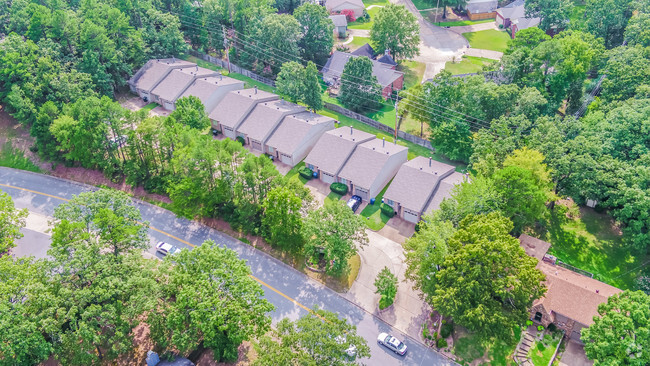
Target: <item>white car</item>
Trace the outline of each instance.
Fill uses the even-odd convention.
[[[357,353],[357,349],[355,345],[349,345],[349,347],[344,351],[347,355],[347,356],[351,358],[355,358]],[[338,344],[346,344],[347,340],[345,336],[337,336],[335,339]]]
[[[401,355],[405,355],[407,351],[407,346],[402,342],[396,338],[386,333],[379,333],[377,340],[378,344],[382,345],[386,347],[397,354]]]
[[[162,254],[163,255],[174,255],[181,251],[180,250],[180,249],[170,244],[160,241],[156,246],[156,250],[157,252]]]

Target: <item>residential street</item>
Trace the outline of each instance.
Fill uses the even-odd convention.
[[[284,317],[295,319],[311,308],[317,305],[327,310],[333,311],[346,318],[357,326],[359,335],[363,336],[371,347],[371,360],[362,360],[369,365],[453,365],[454,363],[400,332],[335,292],[275,259],[229,236],[189,220],[178,218],[171,212],[140,201],[135,201],[144,219],[150,223],[149,235],[152,241],[152,254],[154,242],[162,240],[183,248],[190,248],[210,239],[236,251],[240,257],[248,262],[256,279],[262,283],[266,298],[275,305],[276,309],[271,315],[274,322]],[[28,255],[43,256],[49,243],[49,236],[47,232],[47,221],[56,206],[76,194],[94,189],[94,187],[43,175],[5,168],[0,168],[0,189],[13,197],[16,207],[29,209],[31,213],[25,233],[25,238],[21,239],[15,253],[19,255]],[[404,340],[410,349],[405,358],[395,355],[376,343],[376,336],[381,332],[388,332]],[[419,324],[413,324],[409,324],[409,329],[419,329]]]

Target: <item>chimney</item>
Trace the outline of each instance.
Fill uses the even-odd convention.
[[[258,90],[257,86],[254,87],[255,93],[256,94],[257,94],[257,90]]]
[[[177,62],[175,60],[175,58],[176,57],[172,56],[172,63],[173,63]]]
[[[432,163],[432,159],[430,156],[429,161],[429,166],[430,168]]]
[[[391,56],[390,55],[390,49],[385,49],[385,50],[384,54],[387,55]]]
[[[382,147],[385,147],[385,138],[386,137],[382,138]]]

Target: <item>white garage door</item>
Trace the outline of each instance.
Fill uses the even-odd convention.
[[[166,110],[170,110],[170,111],[174,109],[174,107],[173,103],[167,102],[164,103],[164,107]]]
[[[280,154],[280,161],[285,164],[290,165],[292,165],[292,160],[291,156],[281,153]]]
[[[330,184],[334,182],[334,176],[327,173],[321,171],[321,180],[325,183]]]
[[[262,151],[262,147],[260,142],[254,140],[250,140],[251,146],[251,148],[255,149],[259,151]]]
[[[237,139],[236,138],[236,136],[234,130],[228,127],[224,126],[222,126],[224,135],[229,138],[233,140]]]
[[[355,187],[355,194],[361,197],[363,201],[364,200],[369,200],[369,194],[367,190],[359,188],[360,187]]]
[[[419,221],[419,217],[417,213],[410,210],[404,209],[403,212],[403,219],[407,221],[412,223],[416,223]]]

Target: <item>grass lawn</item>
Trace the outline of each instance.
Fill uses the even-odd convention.
[[[285,176],[286,178],[290,179],[294,179],[301,182],[303,184],[307,183],[308,180],[301,176],[299,173],[300,168],[304,167],[305,165],[302,160],[300,163],[299,163],[290,170]]]
[[[327,206],[331,205],[335,202],[340,200],[342,196],[334,192],[330,192],[330,194],[328,194],[324,200],[324,205]]]
[[[477,20],[473,21],[471,20],[461,21],[457,21],[441,22],[440,21],[439,26],[443,27],[448,26],[452,27],[457,26],[464,26],[477,24],[493,22],[496,20],[492,19],[484,19],[482,20]],[[438,25],[438,22],[433,24]],[[432,22],[435,20],[431,20]]]
[[[483,358],[486,362],[481,363],[481,365],[493,365],[512,366],[516,365],[512,357],[519,338],[510,343],[503,340],[486,341],[480,338],[475,332],[474,334],[467,334],[456,340],[455,339],[453,353],[462,359],[461,364],[466,364],[478,359]]]
[[[432,9],[435,8],[435,4],[431,4],[433,3],[429,0],[412,0],[413,3],[418,10]]]
[[[368,21],[364,22],[356,21],[348,24],[348,29],[359,29],[370,30],[372,27],[373,23],[373,19],[379,11],[380,11],[381,7],[375,7],[366,11],[369,13],[370,18]]]
[[[446,62],[445,69],[455,75],[474,73],[478,72],[482,70],[483,66],[488,65],[494,62],[494,60],[484,58],[469,56],[463,56],[461,62],[455,63],[451,61]]]
[[[531,362],[536,366],[547,366],[549,363],[554,353],[561,338],[556,336],[555,339],[548,339],[546,346],[544,343],[536,341],[529,350],[528,356],[531,358]]]
[[[413,61],[402,61],[400,65],[398,65],[397,70],[405,73],[404,78],[404,88],[409,88],[413,86],[421,83],[426,68],[426,64],[421,62]]]
[[[464,362],[470,362],[474,360],[483,356],[486,350],[479,337],[477,334],[470,334],[466,336],[458,339],[454,343],[454,354],[460,357]]]
[[[469,41],[471,48],[490,50],[504,52],[507,48],[509,39],[511,39],[507,32],[491,29],[482,31],[466,33],[461,34]]]
[[[351,51],[355,50],[360,47],[367,43],[370,43],[370,38],[364,37],[359,37],[355,36],[351,42],[347,44]]]
[[[360,213],[369,228],[374,231],[377,231],[384,227],[384,226],[390,218],[383,213],[381,211],[380,207],[382,198],[385,192],[390,185],[392,181],[392,179],[377,196],[374,205],[368,204]]]
[[[142,110],[149,111],[150,111],[159,105],[157,103],[152,102],[143,107]]]
[[[24,154],[21,150],[13,147],[10,141],[7,141],[0,152],[0,166],[40,173],[41,169],[36,165],[28,158]]]
[[[372,5],[386,6],[389,2],[388,0],[363,0],[363,5],[364,3],[365,7],[368,7]]]
[[[551,212],[546,237],[542,238],[552,243],[549,252],[562,261],[583,270],[593,273],[595,278],[616,287],[623,289],[634,289],[634,279],[644,270],[640,267],[650,259],[650,254],[635,250],[623,242],[622,236],[611,217],[605,214],[600,214],[589,208],[578,208],[572,203],[570,208],[563,204],[557,204],[555,209]],[[571,213],[569,219],[567,212]]]

